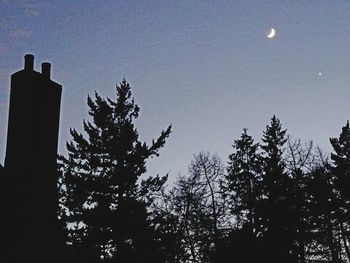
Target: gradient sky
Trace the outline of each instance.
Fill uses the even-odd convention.
[[[277,115],[291,136],[306,141],[311,140],[325,150],[330,151],[329,137],[337,137],[350,114],[350,1],[345,0],[273,1],[237,1],[62,1],[0,0],[0,163],[4,162],[9,94],[9,75],[23,68],[23,56],[27,53],[35,54],[36,69],[40,71],[40,62],[47,61],[52,62],[52,78],[63,85],[59,152],[65,153],[65,141],[69,139],[69,126],[82,130],[82,120],[87,117],[86,97],[96,90],[103,96],[114,97],[115,87],[124,77],[130,82],[135,100],[142,110],[137,125],[142,140],[150,141],[169,125],[173,123],[173,132],[159,158],[150,161],[148,167],[151,174],[170,172],[171,178],[175,178],[179,172],[186,172],[193,154],[203,150],[218,154],[226,162],[233,140],[239,137],[244,127],[258,140],[273,114]],[[270,27],[276,27],[277,36],[271,40],[265,38]]]

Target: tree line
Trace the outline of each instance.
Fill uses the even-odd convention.
[[[64,230],[67,244],[86,262],[161,262],[174,263],[229,262],[292,262],[308,263],[325,262],[339,263],[350,261],[350,127],[347,121],[338,138],[331,138],[330,142],[333,149],[330,155],[324,153],[310,142],[306,143],[291,139],[277,117],[273,116],[264,131],[261,140],[257,141],[244,128],[240,137],[233,140],[232,151],[227,162],[222,162],[218,156],[207,152],[195,154],[186,174],[180,175],[172,185],[166,187],[167,175],[145,177],[147,159],[158,156],[171,132],[171,125],[162,131],[160,135],[149,144],[140,141],[134,122],[140,111],[133,99],[129,83],[125,79],[116,88],[116,100],[104,99],[97,92],[94,98],[88,97],[88,104],[91,121],[84,121],[84,133],[71,129],[71,141],[67,142],[67,156],[59,156],[59,218]]]

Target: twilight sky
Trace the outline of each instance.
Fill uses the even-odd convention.
[[[283,1],[251,0],[219,1],[62,1],[0,0],[0,162],[3,163],[5,152],[10,75],[23,67],[23,57],[27,52],[35,55],[36,70],[40,71],[40,62],[47,61],[52,62],[52,79],[63,85],[59,153],[65,153],[64,143],[69,139],[69,127],[82,128],[82,120],[87,117],[87,94],[93,95],[95,90],[103,96],[114,98],[115,87],[124,77],[130,82],[136,103],[142,108],[137,125],[142,140],[150,141],[169,125],[173,123],[173,132],[159,158],[150,161],[148,167],[151,174],[170,172],[171,178],[175,178],[179,172],[186,172],[193,154],[203,150],[218,154],[226,162],[233,140],[239,137],[244,127],[258,141],[272,114],[276,113],[291,136],[306,141],[311,140],[325,150],[330,151],[329,137],[337,137],[350,114],[350,0],[326,1]],[[270,27],[276,28],[277,34],[274,39],[265,38]]]

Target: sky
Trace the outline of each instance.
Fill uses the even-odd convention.
[[[171,123],[174,130],[158,157],[148,161],[148,174],[169,174],[170,179],[174,179],[180,173],[184,174],[195,153],[206,151],[218,155],[226,164],[234,140],[238,138],[245,127],[258,142],[273,114],[277,116],[292,138],[299,138],[306,142],[310,140],[326,151],[331,151],[329,137],[338,137],[342,127],[350,117],[350,1],[344,0],[328,1],[324,0],[294,1],[289,0],[181,1],[64,1],[0,0],[0,164],[4,159],[5,153],[9,95],[10,75],[23,68],[23,56],[28,53],[35,54],[35,69],[40,72],[40,64],[45,61],[52,63],[52,79],[63,85],[59,153],[65,154],[65,142],[70,139],[69,127],[82,131],[83,119],[89,120],[87,113],[87,97],[97,91],[101,96],[115,98],[115,86],[125,78],[130,83],[135,101],[141,108],[140,117],[135,121],[142,140],[149,142]],[[276,29],[276,35],[272,40],[266,37],[271,27]]]

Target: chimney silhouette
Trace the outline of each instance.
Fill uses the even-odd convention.
[[[33,71],[34,65],[34,56],[32,54],[28,54],[26,55],[25,56],[25,60],[24,69],[28,71]]]
[[[11,76],[10,109],[9,108],[8,130],[5,163],[4,166],[7,174],[14,178],[19,182],[28,183],[41,183],[49,180],[56,175],[56,166],[59,124],[60,106],[62,86],[54,81],[50,80],[50,64],[46,62],[42,64],[42,73],[34,71],[34,56],[28,53],[25,57],[24,69],[15,73]]]
[[[50,79],[50,63],[42,63],[42,72],[40,73],[34,70],[34,55],[25,54],[24,69],[11,75],[10,101],[6,153],[4,168],[0,170],[5,176],[0,177],[2,184],[2,196],[6,191],[6,200],[2,207],[7,212],[1,215],[1,230],[0,239],[1,243],[0,258],[1,262],[71,262],[67,255],[63,238],[57,217],[58,206],[57,185],[57,154],[60,108],[62,86]],[[2,250],[7,252],[6,256],[1,255]],[[7,261],[1,259],[5,257]]]
[[[50,76],[51,64],[47,62],[43,62],[45,63],[42,63],[42,74],[44,78],[49,79],[50,79]]]

